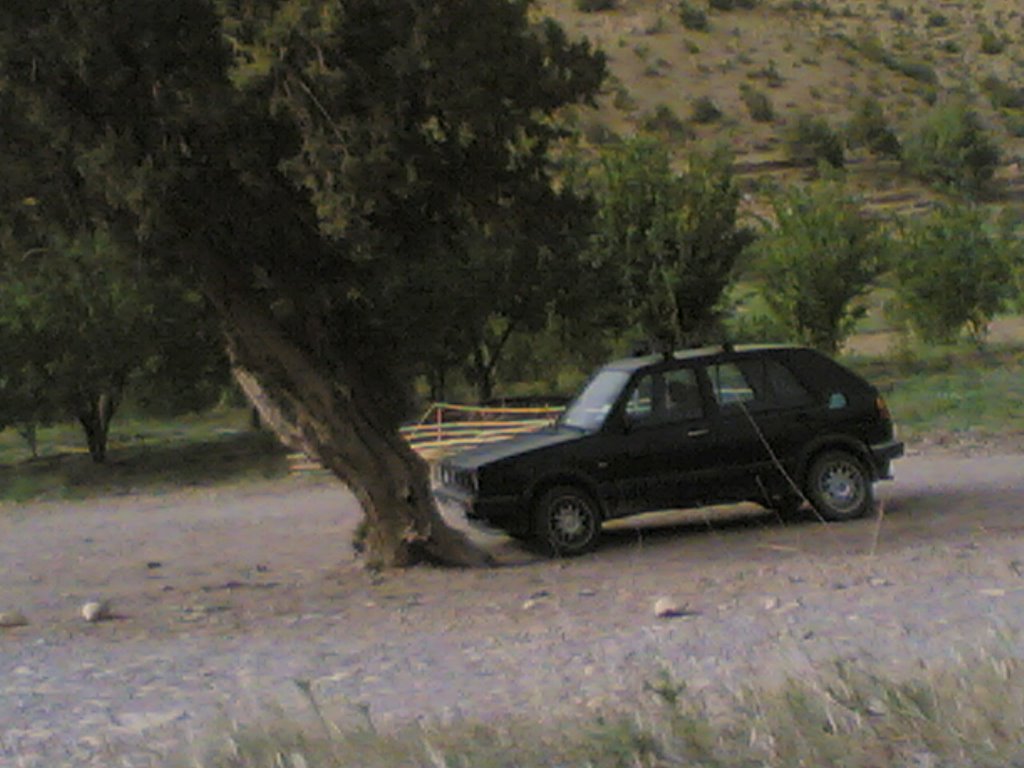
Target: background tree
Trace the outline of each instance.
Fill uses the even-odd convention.
[[[440,279],[475,235],[501,241],[537,210],[559,211],[572,195],[552,187],[547,150],[560,134],[551,116],[562,105],[592,99],[604,74],[603,60],[584,43],[569,43],[554,22],[530,20],[521,0],[455,0],[441,5],[413,0],[261,0],[243,4],[197,1],[118,0],[86,6],[66,0],[45,5],[16,3],[0,6],[0,127],[20,161],[0,183],[0,201],[21,252],[34,247],[41,231],[19,206],[28,196],[40,201],[38,217],[66,232],[82,231],[88,223],[107,222],[116,239],[135,244],[143,259],[177,258],[194,268],[201,287],[220,317],[235,376],[268,424],[289,444],[315,457],[348,484],[367,514],[369,561],[381,565],[405,564],[424,557],[463,563],[481,562],[480,553],[444,524],[432,501],[425,465],[398,435],[395,426],[408,412],[411,373],[423,365],[422,351],[448,317],[430,310],[452,301],[450,286]]]
[[[1000,161],[1000,150],[985,130],[977,113],[963,101],[952,100],[936,106],[919,120],[904,142],[903,163],[908,172],[927,181],[950,186],[969,195],[978,195],[991,180]]]
[[[757,271],[761,275],[764,300],[792,339],[831,354],[835,353],[863,311],[854,301],[866,292],[884,265],[885,243],[875,224],[838,182],[821,181],[805,187],[794,187],[780,194],[773,203],[774,220],[760,236],[755,245]]]
[[[923,219],[910,222],[906,225],[899,249],[895,272],[897,279],[897,296],[900,313],[921,338],[930,342],[947,342],[953,340],[966,326],[972,338],[978,341],[984,338],[990,321],[1005,299],[1010,298],[1013,269],[1011,244],[996,233],[988,231],[988,223],[983,210],[963,205],[940,207]]]
[[[739,192],[733,177],[731,157],[724,149],[706,155],[692,154],[687,170],[679,175],[672,169],[669,156],[659,143],[641,137],[606,151],[596,182],[600,206],[597,220],[594,251],[601,268],[618,277],[626,310],[619,321],[620,327],[638,326],[647,338],[665,350],[697,342],[714,332],[718,303],[731,279],[738,256],[749,241],[749,233],[737,223]]]
[[[109,428],[130,384],[142,385],[143,404],[167,414],[210,406],[227,383],[223,349],[202,296],[186,290],[174,276],[152,275],[152,268],[118,251],[102,229],[71,240],[56,236],[46,246],[0,263],[0,336],[3,340],[0,398],[8,422],[17,425],[24,435],[31,435],[35,425],[71,417],[82,425],[91,459],[99,464],[106,459]]]

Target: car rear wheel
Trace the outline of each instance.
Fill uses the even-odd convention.
[[[831,521],[845,521],[865,516],[873,507],[873,496],[871,478],[862,461],[848,451],[835,450],[822,453],[812,464],[807,476],[806,491],[808,498],[823,519]]]
[[[582,554],[594,549],[601,534],[601,515],[597,505],[587,493],[573,486],[558,486],[547,491],[540,497],[535,507],[534,532],[537,543],[551,556],[572,556]]]

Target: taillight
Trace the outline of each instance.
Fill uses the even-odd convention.
[[[876,408],[879,416],[884,420],[891,421],[891,414],[884,398],[879,395],[876,399]]]

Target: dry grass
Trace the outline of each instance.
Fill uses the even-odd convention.
[[[442,727],[420,726],[380,733],[368,719],[364,726],[339,729],[322,717],[307,728],[282,721],[266,727],[231,727],[210,746],[187,758],[176,758],[167,765],[207,768],[321,768],[405,766],[487,768],[502,766],[587,766],[593,768],[693,766],[960,766],[1021,766],[1024,756],[1024,668],[1017,657],[985,652],[953,669],[920,669],[914,677],[895,679],[842,662],[813,682],[795,681],[774,690],[750,688],[715,704],[689,694],[685,685],[667,673],[644,686],[647,696],[630,711],[587,717],[571,722],[510,721],[499,724],[458,723]]]

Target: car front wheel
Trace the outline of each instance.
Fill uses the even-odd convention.
[[[873,498],[871,478],[862,461],[848,452],[835,450],[824,453],[812,463],[807,477],[806,492],[809,499],[822,518],[831,521],[845,521],[865,516],[873,507]]]
[[[588,494],[573,486],[559,486],[546,491],[540,498],[535,506],[534,535],[539,545],[551,556],[570,556],[582,554],[591,550],[596,546],[601,530],[601,517],[598,507]]]

